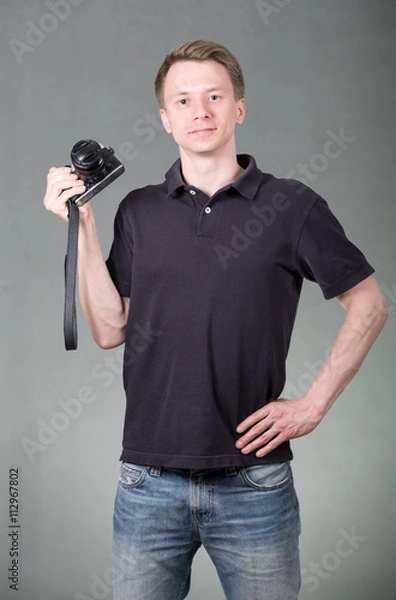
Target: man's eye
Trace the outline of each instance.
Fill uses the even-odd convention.
[[[216,100],[220,97],[217,95],[211,95],[210,98],[212,100]]]
[[[183,98],[185,99],[181,99],[180,98],[179,103],[183,105],[187,104],[187,99]]]

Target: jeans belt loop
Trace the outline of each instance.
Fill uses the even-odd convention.
[[[237,468],[233,467],[227,467],[226,470],[226,475],[227,477],[236,475],[237,473]]]
[[[162,472],[162,468],[160,467],[150,466],[149,469],[150,475],[154,477],[160,477]]]

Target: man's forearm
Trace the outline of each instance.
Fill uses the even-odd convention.
[[[366,296],[362,295],[351,298],[341,296],[337,298],[347,311],[346,317],[332,348],[329,356],[318,375],[311,386],[304,395],[302,399],[304,403],[311,408],[313,412],[320,421],[356,374],[385,323],[388,313],[386,302],[378,285],[373,278],[373,284],[367,280],[366,284],[370,290]]]
[[[84,219],[80,219],[78,265],[79,293],[81,305],[96,343],[103,348],[111,348],[122,344],[125,339],[125,329],[127,317],[127,301],[120,296],[109,274],[104,260],[99,241],[93,211],[89,211]]]

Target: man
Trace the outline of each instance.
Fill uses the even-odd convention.
[[[300,531],[299,506],[292,479],[290,440],[313,431],[358,370],[388,316],[385,300],[364,255],[352,244],[322,198],[297,181],[278,179],[258,169],[252,156],[236,154],[235,127],[243,123],[245,112],[243,72],[233,55],[221,45],[201,40],[180,45],[167,56],[157,75],[155,86],[163,125],[179,146],[180,159],[170,168],[163,183],[132,191],[121,203],[115,221],[115,236],[107,264],[102,257],[91,204],[80,207],[79,284],[81,303],[94,338],[101,348],[113,348],[125,342],[124,381],[127,399],[121,469],[114,510],[114,600],[174,600],[187,597],[192,558],[202,543],[216,566],[227,600],[290,600],[298,598],[300,579],[298,540]],[[301,399],[292,401],[280,397],[285,381],[285,363],[303,278],[318,282],[326,298],[336,298],[346,311],[346,318],[322,371]],[[50,168],[44,201],[46,208],[67,220],[66,200],[86,189],[69,168]]]

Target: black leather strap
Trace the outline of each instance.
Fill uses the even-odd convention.
[[[75,350],[77,347],[77,328],[76,305],[75,297],[76,293],[76,281],[77,267],[78,245],[79,217],[79,210],[77,205],[72,200],[68,200],[67,204],[68,208],[69,225],[68,230],[67,253],[65,259],[65,290],[64,313],[64,337],[66,350]]]

